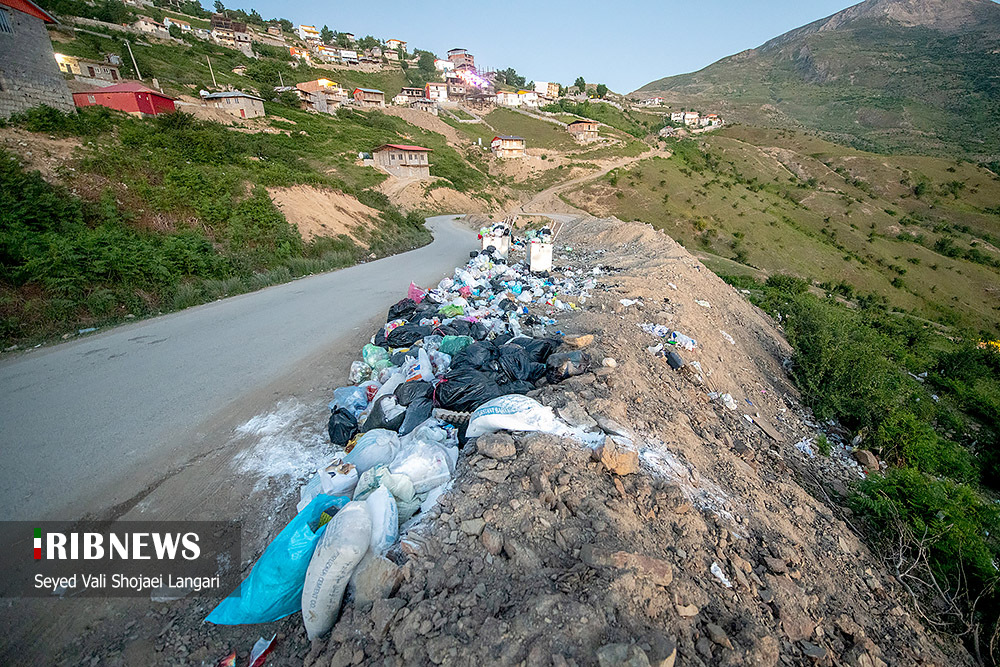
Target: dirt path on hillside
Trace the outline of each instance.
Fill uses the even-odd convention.
[[[671,152],[656,148],[652,148],[638,156],[617,159],[602,165],[598,171],[566,181],[550,187],[540,192],[527,202],[519,206],[516,210],[524,214],[547,212],[567,213],[571,214],[588,215],[586,212],[563,201],[559,195],[567,190],[576,186],[601,177],[615,169],[628,166],[636,162],[654,157],[660,157],[667,158],[671,156]]]

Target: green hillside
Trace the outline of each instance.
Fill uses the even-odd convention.
[[[869,0],[837,14],[776,38],[757,48],[728,57],[694,73],[665,78],[645,85],[632,95],[642,97],[661,95],[674,106],[688,106],[719,111],[732,120],[754,125],[803,127],[827,132],[834,138],[865,149],[944,154],[961,153],[987,163],[1000,159],[1000,6],[989,0]]]

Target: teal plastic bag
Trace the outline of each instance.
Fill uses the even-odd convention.
[[[207,618],[207,622],[219,625],[232,625],[262,623],[275,621],[301,610],[301,601],[305,575],[315,547],[325,528],[325,524],[314,531],[312,527],[319,522],[321,514],[330,507],[341,508],[351,500],[346,497],[320,494],[292,519],[265,550],[247,577],[233,594],[220,602]]]
[[[443,337],[439,348],[440,352],[453,356],[457,354],[473,343],[474,339],[469,336],[453,336],[449,335]]]

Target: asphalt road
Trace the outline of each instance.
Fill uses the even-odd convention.
[[[139,492],[156,477],[156,468],[172,457],[193,460],[214,444],[193,437],[200,426],[252,393],[295,371],[380,314],[403,295],[410,281],[431,285],[468,259],[468,252],[476,247],[476,234],[449,215],[427,219],[435,239],[429,246],[374,262],[311,277],[124,326],[51,347],[43,348],[0,362],[0,504],[7,520],[74,519],[101,512],[102,499],[122,499]]]

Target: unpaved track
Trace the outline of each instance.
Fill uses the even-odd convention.
[[[475,234],[447,215],[427,220],[436,237],[428,246],[386,259],[304,279],[125,326],[0,362],[0,450],[4,459],[0,477],[0,503],[8,520],[74,519],[92,515],[107,519],[122,514],[169,471],[197,460],[223,444],[206,435],[229,431],[248,413],[265,408],[274,398],[263,391],[334,351],[345,337],[354,337],[404,292],[410,280],[430,284],[462,262],[475,243]],[[220,424],[220,415],[233,419],[231,424]]]

